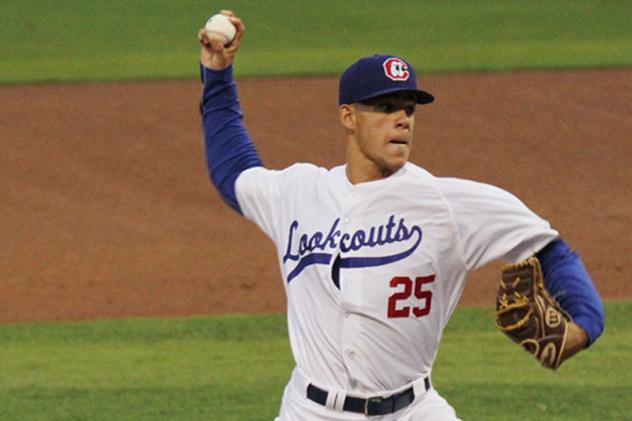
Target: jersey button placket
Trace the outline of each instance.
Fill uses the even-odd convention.
[[[352,223],[351,222],[351,213],[350,209],[352,209],[354,203],[353,203],[356,196],[355,192],[351,191],[348,195],[348,199],[344,208],[342,222],[343,220],[342,232],[349,232],[348,228],[348,224]]]
[[[341,237],[346,233],[350,233],[349,226],[352,220],[350,210],[352,207],[355,194],[351,190],[348,194],[343,208],[342,209],[340,230],[341,234]],[[340,238],[337,246],[336,255],[343,259],[342,243],[342,239]],[[339,282],[342,277],[343,271],[339,269]],[[345,309],[341,307],[341,313],[345,315]],[[342,287],[339,287],[340,291],[342,291]]]
[[[351,315],[345,308],[343,298],[340,301],[340,313],[341,317],[340,322],[340,345],[342,349],[342,356],[349,381],[353,381],[348,365],[351,362],[355,359],[356,355],[355,351],[350,347],[345,345],[344,328],[347,323]],[[341,233],[344,234],[349,232],[349,225],[351,221],[350,209],[353,207],[354,192],[349,192],[341,217]],[[344,270],[340,270],[339,273],[340,291],[344,290],[342,287]],[[339,242],[337,252],[339,256],[344,257],[341,248],[341,242]]]
[[[347,231],[346,230],[346,225],[350,223],[350,215],[349,208],[351,207],[351,203],[354,197],[354,193],[350,193],[345,207],[344,209],[343,218],[343,224],[344,222],[343,228],[343,232]]]
[[[344,350],[344,354],[346,358],[346,359],[350,360],[354,360],[354,359],[356,355],[354,350],[352,349],[354,348],[346,347]]]

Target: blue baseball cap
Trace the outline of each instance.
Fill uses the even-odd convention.
[[[361,102],[380,96],[401,91],[406,91],[414,93],[416,102],[420,104],[427,104],[434,101],[434,96],[429,93],[417,88],[415,68],[403,59],[389,55],[376,55],[364,57],[349,66],[340,77],[339,86],[339,105]]]

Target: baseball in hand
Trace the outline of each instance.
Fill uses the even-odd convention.
[[[217,14],[210,17],[205,25],[205,28],[207,36],[210,40],[218,40],[225,46],[231,42],[235,36],[236,32],[236,28],[224,14]]]

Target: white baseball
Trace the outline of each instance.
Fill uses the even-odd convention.
[[[210,17],[205,25],[206,33],[209,39],[219,41],[225,46],[231,42],[235,36],[236,32],[236,28],[230,21],[227,16],[221,14],[217,14]]]

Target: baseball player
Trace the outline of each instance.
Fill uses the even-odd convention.
[[[456,420],[456,412],[432,387],[431,374],[441,335],[462,293],[467,273],[497,258],[515,263],[534,255],[542,262],[546,286],[572,318],[565,341],[564,360],[595,341],[604,327],[601,301],[578,256],[568,248],[557,232],[510,193],[490,185],[454,178],[440,178],[407,161],[412,147],[417,105],[433,103],[433,95],[417,88],[414,68],[402,58],[386,55],[365,56],[348,67],[339,80],[339,119],[345,130],[346,164],[329,169],[302,162],[281,170],[265,169],[244,127],[231,67],[244,33],[244,23],[230,11],[224,11],[238,31],[228,47],[207,38],[203,29],[197,34],[201,45],[202,115],[207,161],[212,181],[227,204],[260,227],[275,243],[286,296],[289,337],[296,365],[286,387],[277,420]]]

